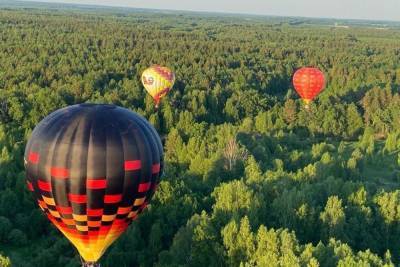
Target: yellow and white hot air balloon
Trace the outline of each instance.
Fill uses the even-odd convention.
[[[142,78],[142,82],[144,86],[147,91],[153,98],[155,102],[157,109],[161,99],[171,90],[174,84],[175,80],[175,75],[169,68],[160,66],[159,65],[155,65],[143,71]]]

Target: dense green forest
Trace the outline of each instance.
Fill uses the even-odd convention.
[[[26,141],[36,124],[54,110],[72,104],[85,102],[112,103],[134,110],[147,118],[164,138],[166,169],[162,182],[150,206],[102,258],[103,266],[343,266],[394,266],[400,264],[400,30],[395,28],[384,30],[366,27],[336,28],[324,25],[293,25],[283,20],[212,15],[129,12],[22,9],[0,9],[0,266],[44,267],[49,266],[79,266],[79,257],[71,244],[43,216],[26,187],[23,158]],[[156,63],[168,66],[176,72],[178,81],[158,111],[140,83],[140,74],[148,66]],[[323,70],[328,78],[326,89],[307,111],[292,88],[291,79],[294,70],[305,65],[316,66]]]

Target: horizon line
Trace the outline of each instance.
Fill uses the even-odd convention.
[[[245,15],[250,16],[265,17],[288,18],[318,19],[337,20],[363,21],[378,22],[391,22],[400,23],[400,20],[386,19],[369,19],[361,18],[339,17],[321,17],[311,16],[289,15],[283,15],[265,14],[249,12],[248,13],[244,13],[228,11],[216,11],[204,10],[182,9],[154,8],[144,7],[136,7],[124,5],[112,4],[105,4],[79,3],[63,2],[53,2],[50,0],[15,0],[15,2],[26,3],[44,3],[52,5],[80,6],[89,7],[95,7],[107,9],[108,8],[120,8],[137,9],[153,11],[160,11],[196,13],[222,14],[227,15],[239,15],[243,16]]]

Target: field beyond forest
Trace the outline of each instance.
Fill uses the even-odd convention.
[[[338,22],[350,28],[334,27],[335,21],[191,13],[67,7],[41,5],[25,8],[19,7],[0,7],[0,266],[31,267],[75,267],[81,265],[76,250],[44,217],[26,187],[23,157],[26,142],[36,124],[53,111],[65,106],[84,102],[111,103],[128,108],[146,117],[165,139],[165,174],[151,205],[118,241],[104,255],[101,262],[104,267],[143,266],[288,266],[400,266],[400,27],[392,25],[380,27],[358,22]],[[141,72],[153,63],[168,66],[176,72],[177,82],[157,111],[140,82]],[[307,111],[291,85],[292,73],[301,66],[315,66],[323,70],[327,78],[327,87]]]

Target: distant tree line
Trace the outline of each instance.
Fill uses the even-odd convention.
[[[365,28],[335,29],[324,27],[277,25],[266,19],[245,20],[241,18],[143,13],[107,13],[91,14],[82,12],[10,9],[0,11],[0,266],[79,266],[79,260],[73,247],[50,224],[37,207],[26,187],[23,160],[26,141],[36,124],[54,110],[72,104],[86,102],[117,104],[138,112],[147,118],[165,139],[166,172],[154,200],[147,210],[108,252],[101,262],[105,266],[394,266],[400,263],[400,126],[400,64],[399,31],[391,30],[383,32]],[[318,66],[328,77],[327,88],[307,111],[292,88],[291,79],[294,70],[305,65]],[[156,63],[171,67],[178,77],[175,86],[157,111],[140,83],[140,74],[148,66]]]

